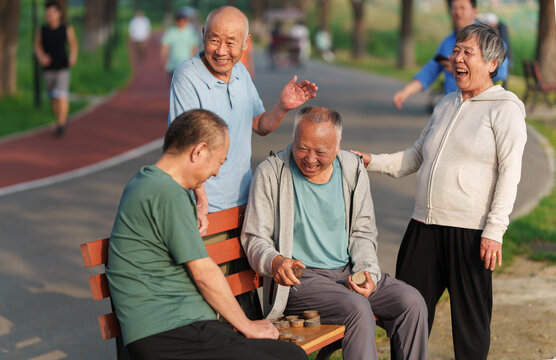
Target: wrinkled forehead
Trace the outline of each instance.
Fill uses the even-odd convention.
[[[476,35],[471,35],[466,38],[462,40],[457,42],[454,46],[455,47],[467,50],[481,51],[481,49],[479,45],[478,38]]]
[[[294,144],[309,146],[314,149],[331,147],[335,145],[339,139],[338,133],[331,122],[323,122],[317,123],[301,119],[294,130]]]

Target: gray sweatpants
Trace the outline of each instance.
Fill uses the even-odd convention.
[[[374,360],[378,359],[375,341],[376,326],[374,316],[378,317],[377,323],[386,330],[387,334],[391,341],[393,359],[427,359],[428,330],[427,319],[427,310],[424,300],[417,290],[401,281],[384,274],[371,294],[368,299],[346,288],[345,283],[351,271],[351,265],[344,268],[332,270],[316,269],[305,269],[300,285],[296,286],[297,291],[291,288],[285,314],[301,314],[304,310],[313,309],[318,310],[322,324],[343,324],[346,328],[345,336],[342,342],[343,359],[363,360],[365,359]]]

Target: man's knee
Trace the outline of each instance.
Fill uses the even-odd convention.
[[[346,320],[351,321],[355,321],[360,324],[364,323],[368,323],[370,325],[374,325],[374,315],[370,304],[367,298],[355,293],[351,296],[347,296],[344,300],[337,304],[338,308],[343,309]]]
[[[405,288],[400,299],[402,306],[407,312],[423,316],[426,320],[427,314],[427,306],[422,296],[419,291],[410,285],[404,284]]]

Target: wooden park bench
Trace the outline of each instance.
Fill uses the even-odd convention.
[[[245,208],[240,206],[231,209],[209,214],[209,226],[205,240],[206,248],[209,255],[216,263],[226,268],[226,277],[234,295],[238,297],[250,297],[250,301],[241,298],[240,304],[250,319],[261,318],[262,314],[258,300],[256,289],[262,286],[263,279],[249,267],[239,239]],[[318,327],[307,327],[295,329],[296,335],[305,335],[305,341],[299,344],[307,354],[320,350],[316,359],[321,360],[328,359],[333,352],[340,348],[345,329],[344,325],[322,325]],[[116,338],[117,360],[130,359],[123,345],[120,326],[112,304],[112,312],[98,317],[102,338],[106,340]],[[89,242],[81,245],[82,257],[86,268],[107,264],[108,256],[109,238],[99,240]],[[100,300],[110,297],[107,276],[103,273],[89,277],[90,286],[94,300]],[[213,243],[209,239],[216,234],[226,234],[218,238],[226,238]]]
[[[538,62],[534,60],[523,60],[524,72],[527,89],[525,94],[524,103],[529,107],[532,112],[535,107],[538,96],[543,95],[545,102],[552,107],[556,101],[556,83],[552,84],[548,84],[543,80]],[[549,98],[549,97],[552,92],[554,99],[552,103]],[[531,96],[532,103],[530,107],[528,103]]]

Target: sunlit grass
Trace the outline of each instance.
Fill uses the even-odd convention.
[[[505,235],[505,243],[504,245],[505,255],[528,254],[534,259],[541,260],[548,260],[552,262],[556,262],[556,188],[553,188],[550,194],[543,198],[535,209],[528,214],[512,222],[509,227]],[[556,148],[556,118],[551,122],[531,120],[528,122],[547,139],[553,148]]]

